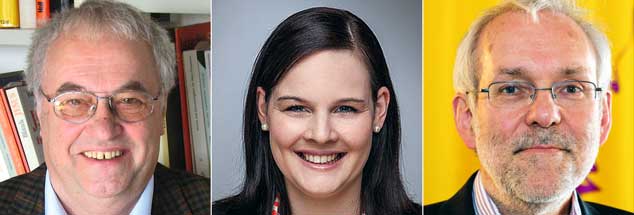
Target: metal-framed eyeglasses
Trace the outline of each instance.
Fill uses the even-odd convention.
[[[66,121],[78,124],[89,120],[96,112],[99,100],[107,100],[109,109],[115,117],[125,122],[137,122],[143,120],[153,113],[155,101],[158,101],[159,96],[154,97],[146,92],[134,90],[125,90],[117,91],[109,96],[96,96],[93,92],[83,91],[70,91],[61,93],[52,98],[46,95],[40,87],[39,91],[46,99],[46,100],[54,105],[54,113],[60,118]]]
[[[579,105],[584,105],[594,100],[597,96],[598,92],[602,92],[602,88],[597,87],[595,83],[589,81],[571,80],[567,80],[553,83],[551,87],[547,88],[537,88],[533,83],[522,81],[504,81],[492,82],[487,88],[483,88],[477,93],[487,93],[487,98],[492,105],[497,107],[512,108],[519,108],[528,106],[533,103],[536,97],[536,93],[541,90],[550,92],[551,96],[555,103],[563,107],[571,107]]]

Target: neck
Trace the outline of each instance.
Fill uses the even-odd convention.
[[[480,175],[484,188],[495,204],[501,214],[537,214],[542,215],[569,214],[570,212],[571,202],[572,196],[568,196],[564,198],[546,202],[535,203],[533,202],[527,202],[512,195],[495,185],[490,177],[482,170]]]
[[[79,215],[88,214],[101,214],[106,215],[113,214],[130,214],[130,213],[139,199],[146,186],[140,186],[140,189],[130,189],[126,190],[121,193],[111,197],[98,197],[88,194],[81,190],[81,188],[75,187],[68,189],[51,176],[51,184],[54,191],[65,210],[69,214],[75,214]],[[149,181],[149,178],[146,183]]]
[[[291,205],[291,210],[294,215],[313,214],[336,214],[359,215],[362,213],[361,209],[361,179],[359,176],[358,183],[354,183],[350,186],[332,195],[324,197],[312,197],[296,189],[294,186],[287,183],[288,195]]]

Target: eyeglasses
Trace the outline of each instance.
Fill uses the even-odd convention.
[[[595,99],[599,91],[602,91],[602,88],[598,88],[595,83],[587,81],[571,80],[565,80],[567,81],[556,82],[549,88],[536,88],[531,82],[515,81],[507,81],[493,82],[486,88],[481,89],[478,93],[487,93],[489,102],[494,106],[508,108],[519,108],[527,106],[533,103],[535,99],[537,91],[542,90],[550,92],[555,103],[563,107],[571,107],[579,105],[584,105]]]
[[[119,91],[110,96],[98,96],[91,92],[77,91],[64,92],[52,98],[46,95],[40,87],[40,93],[45,97],[47,101],[53,103],[54,107],[54,111],[57,116],[66,121],[79,124],[88,120],[95,114],[99,99],[108,99],[109,108],[113,113],[119,119],[125,122],[137,122],[143,120],[153,113],[154,104],[158,97],[153,97],[146,92],[130,90]]]

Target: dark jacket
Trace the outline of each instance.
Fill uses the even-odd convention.
[[[154,173],[154,187],[152,203],[152,214],[204,214],[206,215],[210,213],[210,180],[206,178],[183,172],[169,169],[158,163]],[[0,183],[0,214],[44,214],[44,193],[46,169],[46,165],[42,164],[41,166],[29,173],[21,175]]]
[[[424,214],[428,215],[431,214],[454,215],[463,214],[475,214],[472,195],[473,189],[473,185],[476,174],[474,173],[463,187],[452,197],[448,200],[424,206]],[[578,196],[579,204],[583,215],[593,215],[606,214],[610,215],[633,214],[629,212],[603,205],[584,201]]]

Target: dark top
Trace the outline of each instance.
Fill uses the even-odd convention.
[[[475,180],[476,173],[474,173],[463,187],[452,197],[448,200],[424,206],[424,213],[428,215],[431,214],[445,215],[460,214],[475,214],[472,197],[474,178]],[[623,214],[628,215],[632,215],[633,213],[621,210],[600,204],[583,201],[579,195],[578,198],[579,204],[583,215],[597,215],[601,214],[614,215],[619,215]]]
[[[152,214],[203,214],[208,215],[210,211],[210,179],[188,173],[169,169],[158,163],[154,173],[154,187],[152,203]],[[15,177],[0,183],[0,214],[44,214],[44,193],[46,169],[46,165],[42,164],[41,166],[29,173]]]
[[[257,210],[252,206],[247,205],[243,203],[239,202],[237,197],[232,197],[224,199],[214,202],[212,207],[213,215],[250,215],[255,214]],[[411,203],[414,210],[407,211],[401,214],[404,215],[421,215],[422,211],[421,205],[413,202]],[[372,215],[371,213],[366,215]]]

